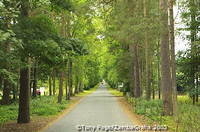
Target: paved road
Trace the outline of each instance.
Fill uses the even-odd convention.
[[[85,98],[81,101],[81,103],[76,106],[73,110],[58,121],[48,128],[45,132],[78,132],[77,125],[78,126],[79,126],[78,128],[84,130],[84,127],[81,127],[79,125],[83,125],[87,126],[88,129],[92,130],[92,127],[90,128],[89,126],[97,126],[98,130],[105,132],[102,126],[102,129],[100,130],[99,127],[101,126],[118,125],[123,126],[132,125],[132,122],[124,112],[118,103],[116,97],[115,97],[109,93],[105,87],[106,86],[101,86],[96,91]]]

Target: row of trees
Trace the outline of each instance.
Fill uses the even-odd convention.
[[[179,86],[184,88],[184,91],[188,91],[190,96],[192,99],[194,105],[197,101],[198,102],[200,91],[199,79],[200,77],[200,50],[200,36],[198,35],[200,31],[199,27],[200,25],[200,2],[196,0],[184,0],[180,1],[180,9],[183,11],[182,16],[183,21],[185,25],[181,30],[188,33],[187,37],[189,49],[187,51],[178,53],[177,61],[178,67],[178,72],[177,76],[178,78]]]
[[[107,25],[107,36],[109,36],[106,41],[111,41],[111,44],[107,46],[110,53],[105,67],[106,71],[104,76],[112,87],[117,87],[120,82],[124,84],[124,93],[128,93],[132,96],[136,98],[144,97],[148,100],[158,98],[163,100],[163,109],[164,115],[172,115],[176,114],[177,104],[176,105],[177,92],[175,52],[174,17],[174,13],[173,8],[175,4],[173,0],[150,0],[152,1],[144,0],[139,1],[135,0],[130,1],[128,0],[120,0],[116,2],[113,1],[107,2],[104,8],[108,13],[109,20],[105,21]],[[191,33],[189,38],[191,47],[188,51],[188,66],[187,62],[183,63],[184,58],[180,58],[179,62],[181,66],[178,65],[178,70],[177,74],[181,74],[185,77],[189,78],[190,83],[187,83],[186,80],[178,81],[178,85],[182,85],[181,82],[185,81],[190,90],[198,91],[199,87],[199,68],[200,64],[198,60],[199,56],[199,38],[198,34],[199,30],[199,7],[198,1],[194,1],[193,5],[190,1],[179,1],[179,3],[184,2],[182,8],[184,4],[184,9],[188,11],[187,13],[183,12],[182,16],[187,18],[187,24]],[[198,99],[199,91],[192,95],[197,101]],[[189,71],[179,71],[183,69],[187,70]]]
[[[38,82],[48,83],[49,91],[49,95],[58,95],[58,103],[62,102],[64,91],[66,92],[66,99],[69,100],[71,96],[82,91],[90,88],[97,84],[100,80],[98,54],[95,54],[95,44],[99,42],[95,41],[94,27],[91,21],[93,18],[92,12],[89,7],[92,3],[87,1],[51,0],[38,1],[38,0],[29,1],[25,0],[3,0],[0,4],[0,50],[1,55],[0,56],[1,63],[0,64],[0,88],[3,92],[1,103],[3,105],[7,105],[18,99],[19,94],[19,106],[18,123],[26,123],[30,121],[30,110],[29,106],[30,100],[30,96],[36,97],[38,88],[39,88]],[[11,99],[11,94],[13,95],[13,99]],[[58,89],[56,87],[58,81]]]

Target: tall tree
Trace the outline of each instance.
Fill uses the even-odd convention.
[[[64,73],[62,72],[60,72],[59,77],[59,88],[58,99],[58,103],[61,103],[62,102],[63,92],[63,87],[64,77]]]
[[[170,23],[169,26],[169,34],[170,50],[171,58],[170,56],[171,60],[171,67],[172,85],[173,93],[172,91],[173,97],[173,111],[174,113],[172,114],[176,114],[177,106],[177,91],[176,76],[176,71],[175,56],[175,39],[174,35],[175,37],[174,30],[174,13],[173,9],[174,5],[174,0],[168,0],[169,8],[169,19]]]
[[[150,60],[149,51],[150,47],[149,49],[148,36],[146,29],[145,31],[145,37],[144,35],[145,39],[144,37],[145,41],[144,39],[145,47],[145,60],[146,62],[145,67],[146,71],[144,72],[146,72],[145,77],[146,75],[146,99],[148,99],[148,101],[151,97],[151,89],[150,74],[150,63],[149,65]],[[146,21],[148,17],[147,14],[147,6],[148,4],[146,0],[143,0],[144,12],[144,17]]]
[[[30,121],[30,84],[30,78],[29,73],[30,75],[29,66],[25,65],[27,66],[21,67],[20,72],[20,86],[19,103],[18,119],[17,122],[20,123],[29,123]],[[29,11],[30,5],[29,1],[25,0],[21,0],[21,19],[25,19],[29,17]],[[25,62],[27,65],[29,62],[29,58],[27,56],[23,56],[25,57],[22,57],[22,62]],[[22,43],[26,43],[26,41],[25,41]]]
[[[161,46],[160,50],[161,58],[161,81],[162,95],[164,115],[173,115],[173,104],[172,95],[173,91],[172,87],[171,83],[172,84],[171,72],[170,65],[170,48],[169,39],[168,22],[168,0],[160,0],[161,17],[160,23],[161,21],[161,30],[162,28],[161,35]]]

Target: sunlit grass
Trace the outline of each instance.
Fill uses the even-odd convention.
[[[84,91],[76,95],[77,96],[86,96],[92,93],[97,90],[97,89],[99,86],[100,85],[96,85],[95,87],[88,90],[84,90]]]
[[[121,96],[123,96],[123,92],[121,92],[116,89],[115,89],[108,87],[108,90],[112,95],[120,97]]]
[[[178,95],[177,98],[178,102],[181,103],[192,103],[192,99],[187,95]]]

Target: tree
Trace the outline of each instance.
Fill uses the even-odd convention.
[[[187,91],[189,92],[190,96],[192,99],[194,104],[197,102],[199,97],[198,98],[199,92],[198,83],[199,73],[198,75],[199,67],[198,59],[199,55],[198,49],[199,41],[199,34],[198,36],[199,30],[199,10],[200,12],[199,5],[199,1],[195,0],[185,0],[180,2],[183,10],[182,15],[183,21],[186,27],[180,30],[189,31],[190,33],[191,34],[187,35],[187,40],[191,43],[189,44],[190,48],[189,48],[186,53],[187,55],[186,59],[182,56],[183,59],[185,64],[189,64],[184,66],[187,68],[181,68],[181,70],[184,74],[188,76],[187,78],[189,86],[185,85],[187,86]],[[190,66],[190,67],[188,70],[188,66]]]
[[[173,104],[172,95],[173,91],[172,86],[171,72],[170,67],[170,47],[169,40],[168,23],[168,1],[166,0],[162,0],[160,1],[161,15],[161,25],[162,29],[161,34],[161,48],[160,52],[161,56],[161,83],[162,93],[163,105],[164,115],[173,115]]]
[[[16,122],[21,123],[29,123],[30,121],[30,87],[29,82],[30,84],[29,67],[27,66],[20,68],[20,89],[19,100],[19,104],[18,121]],[[21,0],[21,18],[24,19],[28,18],[29,16],[29,10],[30,6],[28,1],[24,0]],[[25,62],[27,64],[29,63],[29,59],[27,55],[24,59],[22,56],[22,62]],[[26,43],[26,41],[22,42],[25,43]]]
[[[172,86],[173,92],[172,90],[173,100],[173,114],[177,114],[177,91],[176,76],[176,71],[175,56],[175,39],[174,35],[175,37],[174,30],[174,13],[173,8],[174,4],[174,0],[170,0],[168,1],[169,9],[169,22],[170,20],[169,35],[170,50],[171,66],[171,72],[172,76],[171,74],[172,80]]]

